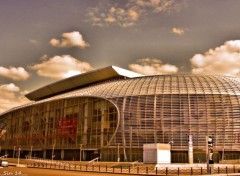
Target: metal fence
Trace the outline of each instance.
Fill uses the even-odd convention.
[[[55,169],[60,170],[69,170],[73,171],[90,172],[111,173],[133,174],[155,175],[194,175],[215,174],[223,174],[236,173],[240,173],[240,166],[211,166],[208,172],[206,167],[165,167],[143,166],[119,166],[97,165],[87,165],[75,164],[63,162],[46,163],[40,162],[34,162],[27,164],[28,167],[35,168]]]

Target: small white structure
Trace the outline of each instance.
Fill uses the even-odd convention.
[[[154,144],[144,144],[143,147],[143,162],[146,163],[163,164],[170,164],[171,162],[171,146],[170,144],[166,144],[156,143]]]

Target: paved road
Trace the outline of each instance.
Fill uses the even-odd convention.
[[[30,168],[25,168],[13,167],[11,166],[7,168],[0,168],[0,176],[90,176],[88,175],[95,176],[114,176],[118,175],[119,176],[119,174],[103,173],[84,172],[69,171],[57,170],[44,169]],[[124,176],[131,176],[129,175],[125,175],[124,173]]]

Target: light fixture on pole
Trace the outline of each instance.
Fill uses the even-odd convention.
[[[53,143],[52,148],[52,163],[53,161],[54,156],[55,158],[54,153],[55,143],[54,145]]]
[[[18,164],[19,166],[20,158],[20,152],[21,148],[20,147],[22,146],[19,146],[18,149]]]
[[[171,162],[172,158],[171,160],[171,154],[172,146],[174,143],[174,141],[169,141],[168,144],[170,144],[170,164],[172,161]]]
[[[15,150],[16,146],[14,146],[13,153],[13,158],[15,158]]]
[[[118,151],[117,154],[118,152],[118,157],[117,161],[120,162],[120,158],[119,147],[120,143],[117,143],[118,147]]]
[[[82,145],[84,144],[80,144],[80,159],[79,159],[81,163],[82,153]]]
[[[33,146],[31,145],[30,155],[30,159],[32,159],[32,154]]]

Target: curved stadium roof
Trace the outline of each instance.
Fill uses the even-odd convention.
[[[78,88],[84,87],[93,84],[103,81],[113,79],[119,78],[123,78],[125,77],[130,78],[142,76],[143,75],[127,70],[114,66],[110,66],[104,68],[95,70],[77,75],[66,79],[61,80],[52,84],[50,84],[34,91],[29,93],[30,94],[25,95],[28,99],[33,100],[40,100],[49,97]]]
[[[80,96],[95,96],[99,97],[110,98],[128,96],[148,95],[161,94],[219,94],[236,95],[240,95],[240,79],[238,78],[220,76],[186,75],[157,75],[153,76],[147,76],[129,79],[123,79],[106,82],[97,84],[90,87],[86,87],[66,93],[51,98],[54,99],[67,97]]]
[[[30,100],[35,100],[36,102],[14,108],[4,113],[4,114],[14,110],[40,103],[55,100],[61,98],[69,98],[79,96],[89,96],[100,97],[110,99],[115,97],[147,95],[164,94],[208,94],[231,95],[240,96],[240,78],[225,76],[192,75],[163,75],[145,76],[114,66],[108,67],[92,71],[59,81],[41,88],[26,95]]]

